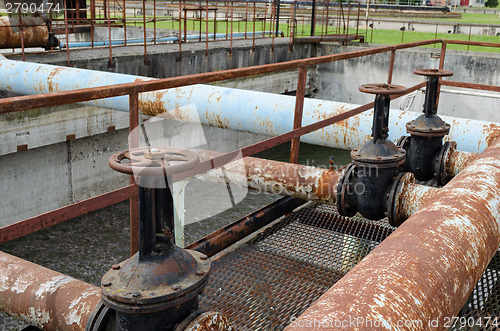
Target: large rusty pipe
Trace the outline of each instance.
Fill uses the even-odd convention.
[[[182,121],[201,121],[202,124],[271,136],[282,134],[292,130],[295,105],[295,97],[275,94],[204,85],[192,85],[172,89],[141,93],[139,100],[139,109],[144,114],[156,116],[160,114],[164,117]],[[129,75],[8,60],[0,57],[0,69],[3,74],[0,80],[0,89],[27,95],[34,94],[75,90],[85,88],[137,82],[154,79]],[[357,148],[370,139],[373,111],[368,111],[303,136],[301,141],[319,145],[348,149]],[[459,149],[471,152],[483,151],[500,133],[500,126],[495,123],[442,116],[444,120],[451,125],[450,134],[445,138],[457,142]],[[357,105],[330,101],[305,98],[304,102],[302,127],[342,113],[357,107]],[[393,141],[406,134],[405,124],[419,115],[419,113],[391,110],[389,122],[389,138]],[[87,104],[129,112],[128,96],[122,96],[91,101]],[[179,109],[190,104],[192,112]]]
[[[96,308],[101,298],[101,290],[97,287],[38,265],[0,251],[0,310],[29,324],[45,330],[85,330],[87,322]]]
[[[49,32],[44,20],[40,17],[22,17],[22,30],[18,18],[4,16],[0,18],[0,49],[9,48],[21,48],[21,30],[22,34],[24,47],[47,47],[49,36]]]
[[[320,330],[326,325],[343,326],[347,329],[366,330],[378,329],[397,330],[406,329],[441,330],[446,328],[446,322],[460,311],[499,246],[500,240],[499,218],[500,214],[500,139],[497,139],[459,174],[437,193],[420,209],[302,314],[298,319],[293,321],[287,330]]]

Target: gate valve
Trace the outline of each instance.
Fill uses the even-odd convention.
[[[109,161],[110,167],[119,172],[136,175],[139,188],[139,252],[120,264],[116,265],[103,276],[101,286],[104,304],[116,312],[116,330],[171,330],[198,308],[198,295],[207,283],[211,263],[206,256],[196,251],[186,250],[176,246],[173,240],[173,220],[174,210],[172,197],[169,187],[169,180],[173,174],[190,170],[199,164],[199,157],[192,151],[169,147],[154,147],[134,149],[112,155]]]
[[[387,217],[387,207],[388,193],[393,182],[405,160],[405,150],[398,147],[388,139],[388,129],[390,98],[391,95],[403,94],[407,92],[407,88],[398,85],[386,84],[367,84],[358,88],[361,92],[376,94],[374,108],[372,138],[360,148],[352,150],[351,154],[352,162],[345,169],[337,187],[337,206],[340,214],[346,216],[353,216],[357,211],[367,218],[375,220]]]
[[[407,155],[405,165],[406,170],[412,172],[417,180],[424,181],[435,179],[439,184],[444,185],[449,179],[445,172],[445,167],[446,155],[450,154],[450,149],[454,149],[456,145],[453,143],[447,142],[443,145],[443,137],[449,133],[450,125],[442,120],[437,114],[438,103],[439,99],[439,81],[440,77],[445,77],[452,76],[454,72],[438,69],[416,69],[413,74],[427,76],[427,83],[423,110],[423,114],[406,124],[406,128],[410,136],[401,137],[398,142],[398,146],[402,147],[407,151]]]

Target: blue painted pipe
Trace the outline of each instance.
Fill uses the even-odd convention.
[[[139,97],[139,108],[142,113],[149,115],[156,115],[160,114],[164,117],[184,121],[199,121],[203,124],[271,136],[279,135],[292,130],[295,104],[295,97],[275,94],[199,84],[195,85],[143,93]],[[152,80],[151,78],[34,63],[8,60],[4,58],[0,60],[0,89],[28,95],[62,91],[70,91],[85,88]],[[345,149],[355,149],[370,139],[373,111],[368,111],[338,123],[303,136],[300,141],[314,144]],[[460,150],[471,152],[480,152],[500,133],[500,125],[495,123],[442,116],[444,120],[452,126],[447,139],[456,141]],[[336,115],[357,107],[357,105],[330,101],[305,98],[304,103],[302,124],[307,125]],[[394,141],[406,133],[405,124],[420,114],[392,109],[390,113],[389,124],[389,138]],[[85,104],[129,112],[128,95],[86,102]],[[183,111],[179,111],[179,107],[185,107]]]

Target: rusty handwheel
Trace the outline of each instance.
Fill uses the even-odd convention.
[[[138,148],[120,152],[112,155],[109,160],[109,164],[111,168],[121,173],[130,174],[154,176],[164,176],[187,171],[196,167],[199,163],[199,158],[197,154],[190,150],[172,147],[149,147],[145,148]]]
[[[448,77],[453,75],[453,72],[448,70],[438,69],[415,69],[413,73],[417,75],[425,76],[430,77]]]
[[[405,87],[400,85],[388,84],[364,84],[359,87],[360,91],[365,93],[381,95],[394,95],[403,94],[407,92],[408,88]]]

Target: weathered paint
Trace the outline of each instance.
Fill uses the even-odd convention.
[[[440,190],[433,187],[423,185],[415,184],[414,179],[411,181],[409,181],[403,184],[404,185],[401,191],[400,199],[398,199],[399,205],[398,209],[400,212],[399,217],[404,220],[408,219],[412,215],[416,213],[420,208],[426,204],[428,200],[436,194]]]
[[[203,180],[217,181],[224,182],[226,179],[223,173],[222,169],[226,172],[231,183],[236,185],[245,186],[254,190],[299,198],[306,200],[323,202],[324,203],[335,203],[335,191],[342,170],[336,171],[307,166],[251,157],[246,157],[232,162],[198,177]]]
[[[447,157],[445,165],[445,170],[447,174],[451,178],[455,176],[459,173],[473,160],[477,157],[477,153],[473,153],[462,151],[452,150]]]
[[[185,121],[192,120],[193,116],[175,110],[186,105],[195,105],[200,121],[204,124],[270,136],[275,136],[292,130],[295,105],[295,97],[289,96],[204,85],[192,85],[140,94],[139,108],[142,113],[153,116],[161,114],[167,118]],[[15,61],[0,58],[0,69],[5,73],[0,81],[0,89],[28,95],[61,91],[69,91],[85,88],[137,82],[154,79],[128,75]],[[300,141],[321,145],[346,149],[353,149],[359,147],[370,138],[373,111],[368,111],[361,114],[303,136]],[[443,120],[450,124],[452,128],[446,139],[457,141],[459,149],[471,152],[480,152],[500,133],[500,126],[494,123],[448,117],[443,116]],[[304,103],[302,127],[345,112],[358,106],[351,104],[305,98]],[[419,113],[391,110],[389,122],[389,138],[394,141],[406,133],[404,125],[417,117]],[[127,95],[87,102],[87,104],[124,111],[129,111]]]
[[[192,320],[185,328],[180,328],[177,330],[188,331],[209,331],[213,330],[224,331],[235,331],[235,328],[231,324],[229,320],[222,314],[218,312],[204,312],[199,315]]]
[[[500,232],[498,220],[500,215],[500,140],[498,139],[474,160],[412,216],[289,326],[286,330],[321,330],[323,325],[344,325],[346,329],[359,330],[385,329],[390,330],[417,329],[422,330],[441,330],[446,328],[445,321],[458,313],[497,250],[500,242]]]
[[[0,309],[10,315],[20,319],[31,325],[47,330],[84,330],[89,319],[101,298],[101,292],[99,288],[81,281],[16,257],[0,251]]]
[[[21,26],[18,18],[4,16],[0,18],[0,48],[21,48],[22,46],[27,47],[46,47],[48,40],[48,29],[43,19],[39,17],[22,17],[22,28],[23,46],[21,42]]]

